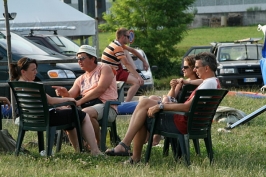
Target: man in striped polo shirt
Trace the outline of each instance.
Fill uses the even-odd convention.
[[[124,52],[123,46],[129,43],[129,32],[126,28],[121,28],[116,31],[116,40],[112,41],[105,49],[100,60],[104,63],[111,65],[111,66],[115,71],[116,69],[116,80],[119,81],[123,81],[131,85],[127,93],[127,98],[126,96],[125,102],[127,102],[131,101],[133,97],[134,97],[140,86],[144,84],[144,80],[142,78],[135,69],[135,68],[132,64],[126,57],[125,53]],[[128,71],[124,70],[122,66],[122,64],[126,67]]]

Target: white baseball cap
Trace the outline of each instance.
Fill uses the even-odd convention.
[[[93,47],[89,45],[82,45],[83,46],[80,46],[78,53],[77,51],[77,56],[79,53],[83,53],[83,52],[93,56],[97,58],[96,49]]]

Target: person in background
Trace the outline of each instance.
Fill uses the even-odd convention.
[[[107,149],[105,153],[111,156],[128,156],[131,154],[131,150],[130,146],[133,139],[133,154],[128,161],[123,162],[133,164],[140,162],[141,157],[142,149],[146,139],[147,132],[150,128],[154,114],[161,110],[170,111],[178,111],[187,112],[192,104],[193,98],[197,89],[215,89],[220,88],[220,84],[218,80],[215,76],[215,72],[217,68],[217,63],[216,59],[214,55],[208,52],[204,52],[199,54],[195,57],[196,61],[194,70],[196,73],[203,81],[191,94],[185,103],[176,103],[168,104],[160,103],[156,100],[148,99],[142,99],[137,106],[130,120],[129,126],[125,136],[121,142],[113,149]],[[161,118],[159,122],[160,124],[156,125],[157,129],[163,130],[167,129],[168,132],[186,134],[187,130],[187,117],[180,115],[175,115],[174,119],[171,117],[167,117]]]
[[[77,106],[81,106],[83,111],[87,113],[90,116],[93,126],[98,145],[100,144],[100,129],[99,125],[98,120],[102,119],[105,102],[109,100],[117,100],[118,97],[117,90],[116,78],[113,69],[109,65],[102,63],[98,63],[97,60],[96,50],[94,47],[87,45],[82,45],[79,49],[77,56],[77,60],[81,68],[86,72],[76,79],[71,89],[67,90],[65,87],[55,86],[51,86],[56,89],[55,91],[58,96],[76,98],[82,96],[77,102]],[[117,106],[112,104],[109,110],[109,114],[108,121],[113,122],[117,115]]]
[[[18,60],[17,64],[12,64],[10,65],[11,69],[11,80],[33,82],[37,73],[37,68],[38,64],[37,64],[36,60],[24,57],[19,60]],[[90,119],[89,115],[82,111],[78,111],[80,121],[84,140],[89,144],[91,151],[91,155],[95,156],[102,155],[102,153],[99,149],[97,145],[93,127],[91,122]],[[61,109],[54,109],[50,111],[50,124],[55,126],[59,124],[72,122],[73,121],[72,114],[72,109],[68,108],[63,108]],[[73,126],[73,129],[67,130],[66,131],[70,141],[76,151],[79,151],[79,147],[75,128]],[[62,98],[52,97],[47,94],[46,95],[48,104],[52,105],[69,101],[73,101],[75,102],[77,101],[73,98]]]
[[[123,81],[131,85],[127,93],[127,98],[126,96],[125,102],[130,102],[137,92],[140,86],[144,84],[144,80],[136,70],[134,65],[132,65],[132,62],[126,57],[125,53],[124,48],[127,50],[131,50],[130,48],[125,46],[125,45],[129,43],[129,32],[126,28],[121,28],[116,31],[116,40],[112,41],[104,50],[102,54],[101,59],[102,63],[104,63],[110,65],[116,72],[116,80],[119,81]],[[126,67],[127,71],[123,69],[122,64]]]
[[[6,97],[0,97],[0,103],[4,105],[7,105],[9,110],[11,107],[11,105],[9,99]]]

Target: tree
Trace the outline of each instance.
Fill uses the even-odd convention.
[[[189,7],[195,0],[116,0],[112,5],[109,14],[104,14],[103,18],[107,21],[99,27],[103,30],[109,30],[116,31],[118,28],[123,27],[134,30],[135,35],[134,46],[137,46],[144,50],[149,59],[151,65],[159,65],[159,72],[154,73],[158,77],[162,77],[168,75],[177,73],[177,71],[171,73],[172,71],[167,69],[170,67],[173,68],[173,58],[178,57],[178,52],[174,46],[183,39],[183,35],[186,31],[188,26],[192,21],[194,16],[191,12],[188,12]],[[176,66],[177,69],[181,68]]]

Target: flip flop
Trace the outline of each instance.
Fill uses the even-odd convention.
[[[112,156],[132,156],[132,153],[128,151],[131,151],[131,148],[123,143],[124,142],[120,142],[119,145],[122,145],[120,146],[124,147],[125,151],[123,152],[115,152],[114,148],[109,151],[105,152],[107,154],[105,155]]]

